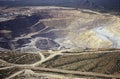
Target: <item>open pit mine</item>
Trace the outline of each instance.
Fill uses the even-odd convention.
[[[114,15],[110,13],[103,13],[96,11],[85,9],[68,8],[64,7],[46,6],[36,6],[32,7],[7,7],[9,8],[1,7],[0,10],[0,79],[120,79],[120,23],[120,15]]]

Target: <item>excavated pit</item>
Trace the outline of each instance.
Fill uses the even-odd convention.
[[[82,79],[80,78],[87,79],[109,79],[113,78],[119,79],[120,77],[120,49],[119,51],[120,45],[120,20],[119,16],[112,15],[83,9],[79,10],[71,8],[55,7],[27,7],[25,8],[19,7],[15,8],[8,8],[4,10],[0,11],[7,14],[11,11],[12,16],[6,15],[6,18],[10,20],[8,20],[0,21],[0,79],[28,79],[26,78],[35,79],[39,79],[43,78],[52,79]]]
[[[4,43],[5,42],[1,42],[3,48],[17,49],[22,48],[29,48],[30,46],[37,49],[36,45],[35,47],[35,42],[38,41],[43,38],[47,39],[52,40],[60,45],[59,48],[75,48],[79,47],[86,48],[119,48],[119,39],[118,34],[114,34],[114,30],[113,33],[111,30],[110,33],[108,28],[107,30],[107,26],[109,28],[117,27],[113,29],[113,30],[119,27],[120,20],[119,17],[112,15],[108,14],[104,14],[87,10],[78,10],[66,8],[42,8],[36,7],[38,8],[29,8],[28,10],[24,11],[21,7],[20,12],[23,11],[24,14],[20,14],[14,16],[16,16],[14,19],[6,21],[0,22],[1,27],[0,28],[0,35],[1,39],[3,39],[8,40]],[[6,44],[8,44],[8,47],[4,46],[3,43]],[[96,44],[93,42],[96,41]],[[48,48],[48,49],[52,49],[53,48]],[[25,15],[28,14],[29,11],[29,15]],[[114,35],[115,39],[113,37]],[[12,8],[11,11],[12,13]],[[9,31],[11,32],[6,32]],[[38,49],[40,48],[39,46]],[[57,50],[59,49],[54,49]],[[102,31],[103,29],[103,33]],[[117,43],[116,41],[117,39]],[[52,43],[51,46],[52,47]]]

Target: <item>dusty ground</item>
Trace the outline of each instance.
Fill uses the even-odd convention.
[[[50,51],[34,53],[30,54],[26,53],[21,53],[17,51],[1,51],[0,54],[0,76],[3,79],[29,79],[27,78],[34,79],[74,79],[119,79],[120,77],[119,73],[120,71],[120,50],[116,49],[101,49],[97,50],[93,49],[88,49],[90,50],[83,50],[80,52],[69,52],[72,50],[56,51]]]

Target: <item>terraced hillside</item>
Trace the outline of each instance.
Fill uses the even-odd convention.
[[[1,17],[7,18],[13,18],[13,19],[6,21],[4,21],[0,22],[1,27],[0,28],[1,43],[0,45],[4,48],[14,49],[25,48],[30,48],[53,49],[58,50],[60,49],[81,47],[84,48],[119,48],[119,40],[120,42],[119,34],[120,18],[117,16],[112,15],[108,14],[103,14],[91,11],[85,10],[76,10],[72,8],[66,8],[50,7],[52,8],[46,7],[39,7],[31,8],[33,7],[29,8],[20,8],[14,9],[16,8],[11,8],[7,10],[2,10],[3,13],[6,13],[6,17],[4,16],[5,14]],[[12,16],[9,16],[7,11],[11,11]],[[35,44],[38,43],[38,40],[40,44]],[[8,46],[4,46],[4,44],[6,45]],[[19,11],[19,12],[16,11],[20,10]],[[96,41],[96,43],[93,42]],[[41,45],[40,47],[38,46]]]
[[[101,13],[89,10],[60,7],[51,7],[47,6],[45,7],[18,7],[6,8],[2,7],[0,10],[0,66],[0,78],[5,79],[40,79],[44,78],[51,79],[112,79],[120,79],[120,50],[119,51],[120,45],[120,21],[120,17],[115,15],[105,13]]]

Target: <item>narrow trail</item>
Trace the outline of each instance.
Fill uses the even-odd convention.
[[[55,57],[56,56],[63,54],[60,52],[54,52],[56,53],[52,54],[45,58],[40,60],[41,61],[39,61],[35,63],[31,65],[33,66],[38,66],[43,63]]]
[[[16,76],[26,70],[39,71],[50,72],[54,73],[52,72],[66,74],[79,75],[90,76],[99,77],[112,78],[116,78],[114,79],[119,78],[120,78],[120,75],[112,75],[108,74],[110,75],[106,74],[99,73],[91,72],[83,72],[79,71],[65,70],[60,69],[48,68],[35,67],[29,66],[17,66],[22,69],[24,70],[19,71],[14,74],[13,74],[6,78],[4,79],[10,79]],[[15,67],[17,67],[16,65]]]

